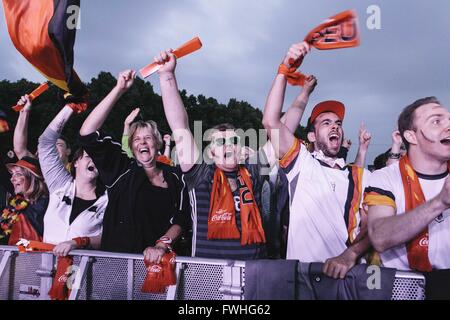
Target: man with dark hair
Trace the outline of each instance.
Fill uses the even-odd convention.
[[[408,149],[409,145],[409,141],[405,136],[405,132],[409,130],[416,130],[414,119],[416,115],[415,111],[422,106],[430,104],[441,105],[441,104],[436,97],[425,97],[427,98],[420,99],[416,101],[410,105],[405,108],[400,115],[398,121],[398,127],[400,134],[407,149]]]
[[[436,98],[432,97],[418,100],[404,109],[399,118],[398,125],[399,130],[407,149],[407,153],[400,161],[374,173],[371,179],[371,186],[366,189],[365,202],[369,207],[368,222],[369,235],[374,248],[381,253],[382,262],[384,266],[403,270],[430,271],[434,269],[443,269],[450,268],[450,180],[449,176],[450,162],[450,112],[440,104]]]
[[[314,149],[311,154],[300,140],[296,138],[279,116],[282,108],[288,77],[285,73],[280,72],[276,77],[269,95],[264,112],[263,124],[268,131],[273,146],[289,182],[290,212],[287,252],[287,259],[293,259],[305,262],[325,262],[323,272],[333,278],[343,278],[368,248],[369,243],[362,217],[359,213],[362,196],[362,188],[369,172],[356,166],[347,166],[343,159],[337,158],[344,136],[342,125],[345,113],[345,107],[340,101],[325,101],[315,106],[308,122],[308,139],[313,145]],[[282,63],[281,69],[296,70],[309,50],[309,45],[304,42],[291,46]],[[289,110],[286,114],[289,121],[299,123],[304,110],[296,114]],[[368,146],[371,137],[366,131],[364,135],[363,148]]]

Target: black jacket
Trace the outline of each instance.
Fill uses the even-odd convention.
[[[131,159],[123,152],[120,144],[112,140],[112,138],[98,132],[85,136],[79,137],[80,146],[90,155],[99,172],[99,177],[106,186],[109,200],[104,218],[101,248],[106,251],[134,253],[141,253],[147,247],[155,245],[155,241],[165,234],[169,227],[175,224],[180,225],[185,231],[189,226],[189,198],[179,168],[158,164],[163,171],[164,177],[168,185],[173,211],[169,212],[155,212],[152,208],[156,205],[151,201],[136,201],[143,198],[136,195],[140,192],[151,193],[148,189],[142,190],[149,187],[148,178],[143,168],[135,159]],[[147,215],[159,215],[155,221],[161,222],[161,214],[165,222],[158,225],[151,224],[143,226],[142,214]]]

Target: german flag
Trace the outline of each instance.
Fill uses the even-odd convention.
[[[87,93],[87,89],[73,69],[74,59],[73,47],[75,42],[76,30],[70,23],[73,19],[75,9],[80,7],[80,0],[2,0],[8,29],[12,41],[17,50],[46,78],[61,89],[77,97],[82,97]]]

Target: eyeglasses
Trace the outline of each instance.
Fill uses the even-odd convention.
[[[240,137],[238,136],[232,136],[234,137],[222,138],[218,138],[213,140],[212,143],[213,144],[217,146],[230,145],[238,145],[240,142]]]
[[[25,176],[23,173],[19,172],[12,172],[11,174],[11,178],[21,178]]]

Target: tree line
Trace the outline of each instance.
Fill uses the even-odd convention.
[[[239,101],[233,98],[226,105],[218,102],[216,98],[210,97],[189,95],[186,90],[181,90],[180,93],[188,114],[191,128],[193,130],[194,121],[202,121],[203,131],[221,123],[231,123],[237,128],[247,130],[251,128],[256,130],[263,129],[262,122],[262,112],[245,101]],[[123,123],[128,114],[136,107],[141,107],[140,117],[144,120],[155,120],[162,134],[171,133],[164,114],[161,96],[154,92],[153,85],[137,77],[133,86],[116,104],[102,129],[119,141],[123,130]],[[39,136],[64,105],[64,101],[60,89],[52,85],[49,90],[36,99],[32,108],[29,125],[28,148],[32,151],[36,150]],[[0,108],[6,115],[11,130],[7,133],[0,134],[1,151],[2,155],[8,150],[12,150],[12,138],[18,114],[11,110],[21,96],[34,90],[39,84],[23,79],[13,82],[6,80],[0,81]],[[70,141],[76,142],[79,129],[89,113],[111,90],[116,84],[116,79],[110,72],[100,72],[97,77],[91,79],[87,86],[89,90],[89,107],[87,111],[73,117],[66,126],[63,133]],[[299,127],[298,135],[303,136],[303,128]]]

